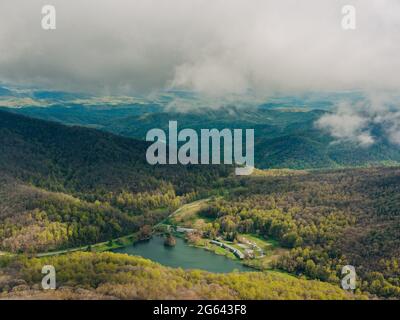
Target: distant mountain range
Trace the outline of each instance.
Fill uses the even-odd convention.
[[[244,106],[238,105],[228,105],[218,108],[198,107],[202,102],[195,96],[188,93],[166,92],[150,99],[126,97],[92,97],[52,91],[30,91],[23,93],[16,93],[6,88],[1,88],[0,93],[0,105],[7,106],[7,110],[32,117],[59,122],[65,124],[99,129],[123,136],[144,140],[148,130],[155,128],[167,129],[169,120],[177,120],[179,128],[207,129],[240,128],[255,128],[255,165],[260,168],[280,168],[303,169],[332,168],[355,166],[388,165],[400,163],[400,148],[391,144],[384,136],[379,134],[379,127],[374,131],[378,142],[368,148],[349,142],[339,142],[325,132],[315,127],[315,123],[321,116],[329,112],[333,105],[341,99],[359,99],[358,94],[339,93],[328,95],[304,95],[300,97],[284,97],[271,99],[271,102]],[[194,105],[193,109],[177,111],[169,106],[175,98]],[[22,99],[20,106],[17,101],[6,103],[10,97],[6,94]]]
[[[34,119],[4,111],[0,111],[0,175],[3,174],[54,191],[87,194],[120,190],[128,190],[132,192],[140,192],[153,191],[168,183],[174,186],[175,190],[180,193],[189,192],[196,188],[201,188],[202,184],[208,187],[209,181],[228,174],[230,169],[220,166],[208,166],[207,170],[200,166],[152,166],[147,163],[145,156],[149,143],[133,139],[117,136],[109,133],[87,128],[65,126],[57,123]]]
[[[150,227],[163,221],[182,204],[201,198],[212,199],[215,210],[214,223],[206,224],[222,234],[234,225],[235,231],[248,226],[249,231],[275,241],[284,249],[293,249],[276,265],[280,270],[308,277],[338,284],[336,276],[343,262],[357,267],[357,274],[362,280],[362,289],[386,297],[398,297],[398,263],[391,260],[398,257],[399,212],[399,168],[383,168],[328,170],[309,172],[261,172],[251,177],[235,177],[232,167],[220,165],[200,166],[166,165],[153,167],[146,162],[145,155],[149,143],[132,137],[142,138],[148,128],[157,127],[165,128],[169,120],[178,120],[179,124],[197,129],[214,127],[255,128],[257,133],[256,146],[257,160],[266,166],[315,168],[357,164],[380,163],[396,158],[398,150],[383,141],[366,150],[352,145],[332,143],[333,139],[314,127],[314,121],[327,111],[315,110],[270,109],[263,107],[244,109],[232,107],[188,113],[159,111],[149,112],[139,105],[126,107],[76,106],[69,108],[65,106],[12,108],[0,111],[0,251],[31,254],[78,248],[91,251],[93,245],[106,245],[110,247],[121,242],[123,238],[141,236]],[[86,119],[81,115],[91,112],[101,130],[79,126],[32,118],[18,113],[24,113],[44,117],[52,113],[61,117],[72,116],[81,123]],[[78,281],[89,278],[91,270],[84,272]],[[74,260],[73,256],[64,256],[80,266],[82,259]],[[152,287],[157,288],[158,283],[152,279]],[[114,111],[123,112],[116,117]]]

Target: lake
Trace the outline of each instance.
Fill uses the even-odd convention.
[[[244,266],[239,262],[213,253],[200,248],[189,246],[183,239],[176,237],[176,247],[168,247],[164,246],[164,238],[161,236],[153,236],[150,240],[137,243],[131,246],[126,247],[113,250],[113,252],[141,256],[167,266],[174,267],[180,267],[184,269],[200,269],[212,272],[221,273],[226,273],[234,270],[243,271],[254,271],[254,269]]]

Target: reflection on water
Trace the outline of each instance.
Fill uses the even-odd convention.
[[[238,261],[232,260],[225,257],[217,255],[200,248],[197,248],[187,245],[184,240],[180,238],[176,238],[176,247],[168,247],[164,246],[164,238],[160,236],[153,236],[153,238],[147,241],[136,243],[135,245],[113,250],[115,252],[141,256],[167,266],[174,267],[180,267],[184,269],[200,269],[212,272],[224,273],[234,271],[232,270],[245,271],[252,271],[252,269],[243,265]]]

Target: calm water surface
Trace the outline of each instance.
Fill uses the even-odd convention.
[[[164,238],[161,236],[153,236],[151,240],[137,243],[131,246],[113,250],[115,252],[141,256],[167,266],[174,267],[180,267],[184,269],[200,269],[212,272],[225,273],[235,270],[242,271],[254,271],[254,270],[241,264],[240,262],[212,253],[200,248],[192,247],[186,244],[184,240],[180,238],[176,238],[176,247],[168,247],[164,246]]]

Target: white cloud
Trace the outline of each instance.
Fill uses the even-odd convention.
[[[400,2],[396,0],[352,0],[357,10],[357,30],[344,32],[341,27],[341,8],[349,1],[313,0],[304,1],[290,0],[112,0],[52,0],[57,10],[57,31],[45,31],[40,28],[42,0],[2,0],[0,4],[0,80],[64,90],[133,94],[173,87],[194,90],[213,96],[243,93],[250,89],[260,93],[280,91],[363,89],[397,89],[400,82],[400,38]]]
[[[375,94],[371,94],[360,101],[353,103],[342,103],[337,106],[335,112],[331,114],[326,114],[319,119],[316,123],[317,127],[330,133],[335,138],[340,141],[350,141],[355,142],[363,146],[367,147],[375,143],[379,139],[383,138],[389,140],[392,144],[400,145],[400,102],[399,98],[391,95]],[[376,137],[373,133],[373,129],[380,130]]]
[[[358,143],[363,146],[367,146],[371,145],[374,141],[368,130],[368,120],[358,115],[354,114],[350,114],[342,110],[335,114],[328,114],[321,117],[316,123],[318,128],[327,130],[333,137],[339,140],[347,140]]]

